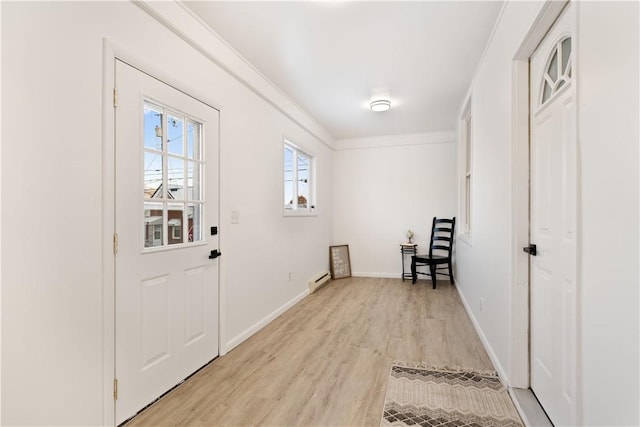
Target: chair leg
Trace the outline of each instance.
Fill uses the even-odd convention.
[[[430,273],[431,273],[433,289],[436,289],[436,266],[434,265],[430,265]]]
[[[411,269],[412,277],[412,284],[415,284],[417,280],[417,273],[416,266],[416,262],[414,257],[412,257]]]
[[[454,282],[454,281],[452,269],[452,263],[453,262],[449,261],[448,266],[449,272],[450,282],[453,286]]]

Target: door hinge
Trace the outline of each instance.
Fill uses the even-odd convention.
[[[116,233],[114,233],[113,240],[113,247],[114,255],[117,255],[118,251],[119,241],[118,234]]]
[[[116,379],[114,379],[114,400],[117,400],[118,398],[118,380]]]
[[[114,87],[113,95],[113,99],[114,107],[118,107],[118,88],[116,87]]]

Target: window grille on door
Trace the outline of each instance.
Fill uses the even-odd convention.
[[[203,223],[204,209],[203,190],[204,160],[202,144],[203,124],[183,114],[170,110],[156,102],[147,100],[144,104],[143,159],[143,236],[144,248],[159,247],[203,241]]]
[[[572,41],[571,37],[566,37],[557,43],[551,52],[547,61],[547,66],[543,77],[543,81],[541,86],[540,105],[547,103],[552,97],[557,92],[571,81],[572,73]]]

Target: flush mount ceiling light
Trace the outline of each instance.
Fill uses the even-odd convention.
[[[381,112],[389,110],[391,105],[390,100],[386,99],[377,99],[370,102],[370,109],[375,112]]]

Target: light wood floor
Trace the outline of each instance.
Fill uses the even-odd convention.
[[[131,421],[127,426],[170,425],[174,426],[255,425],[304,426],[379,426],[388,374],[393,361],[423,361],[431,365],[460,366],[481,369],[494,369],[461,303],[455,287],[446,282],[439,282],[436,290],[431,289],[431,282],[419,281],[416,285],[396,279],[350,278],[331,282],[303,300],[225,356],[219,358]]]

